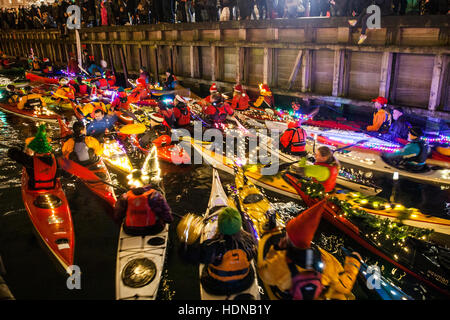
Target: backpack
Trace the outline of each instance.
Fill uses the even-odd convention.
[[[306,272],[299,272],[294,263],[288,263],[288,265],[292,275],[292,285],[290,291],[293,300],[316,300],[321,295],[323,288],[321,281],[321,273],[313,270]]]

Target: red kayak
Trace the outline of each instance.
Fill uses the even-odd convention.
[[[57,84],[59,83],[59,79],[55,78],[51,78],[38,75],[33,73],[27,72],[25,74],[26,79],[27,79],[31,82],[37,82],[49,84]]]
[[[22,111],[16,107],[16,104],[12,104],[0,103],[0,110],[9,113],[25,118],[30,119],[34,121],[41,121],[57,123],[58,115],[51,111],[44,108],[43,111],[39,111],[33,110],[34,111],[22,109]]]
[[[432,287],[445,295],[449,296],[449,292],[441,288],[418,273],[415,272],[391,258],[366,239],[358,227],[343,216],[339,214],[339,208],[331,202],[327,202],[323,215],[325,219],[370,252],[374,254],[421,281]],[[315,205],[320,200],[312,198],[301,190],[302,181],[288,173],[283,175],[283,179],[293,186],[308,207]]]
[[[100,182],[95,182],[87,180],[82,180],[86,186],[97,195],[104,200],[113,207],[117,200],[113,187],[104,183]],[[109,172],[102,159],[101,158],[98,162],[91,165],[89,167],[85,167],[101,179],[111,184],[112,182]],[[65,122],[58,118],[61,132],[61,137],[64,137],[72,133]],[[76,163],[72,161],[72,170],[76,171],[76,167],[81,165]],[[61,167],[64,167],[61,165],[61,161],[59,161]]]
[[[54,189],[44,190],[30,190],[28,186],[29,176],[23,168],[22,177],[22,196],[25,207],[32,223],[39,236],[48,248],[65,270],[69,266],[73,265],[74,257],[74,232],[71,214],[67,200],[59,179],[58,178]]]

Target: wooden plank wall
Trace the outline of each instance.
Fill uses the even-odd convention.
[[[111,63],[109,53],[111,49],[115,69],[120,72],[124,70],[119,52],[124,51],[127,70],[131,74],[137,73],[141,65],[146,66],[155,79],[163,75],[168,67],[172,68],[181,81],[192,84],[210,85],[213,80],[222,88],[229,90],[238,80],[248,89],[256,91],[259,83],[267,82],[274,93],[299,97],[311,97],[330,102],[344,103],[371,108],[370,100],[380,94],[385,95],[393,105],[401,105],[420,115],[450,119],[450,55],[448,19],[444,16],[421,17],[384,17],[381,29],[368,31],[368,40],[362,45],[358,46],[359,29],[350,29],[345,18],[309,18],[293,20],[255,21],[238,21],[215,23],[181,24],[162,24],[145,26],[101,27],[80,30],[81,40],[94,55]],[[62,39],[56,30],[44,31],[24,31],[4,32],[0,34],[0,49],[10,55],[28,56],[31,47],[37,55],[46,56],[58,63],[65,63],[68,53],[75,51],[75,38],[73,32],[68,39]]]

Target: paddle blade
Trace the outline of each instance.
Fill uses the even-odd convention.
[[[94,181],[101,181],[99,177],[93,173],[93,172],[79,164],[71,160],[64,158],[59,157],[57,160],[60,167],[67,172],[83,180]]]
[[[135,124],[129,124],[124,126],[119,129],[120,133],[127,134],[141,134],[145,132],[146,131],[146,127],[145,124],[137,123]]]
[[[203,217],[193,214],[187,214],[182,218],[177,226],[177,234],[180,242],[185,243],[191,245],[196,242],[199,238],[203,229]]]

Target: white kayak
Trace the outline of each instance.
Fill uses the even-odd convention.
[[[416,173],[396,168],[384,162],[378,153],[357,151],[358,150],[347,150],[344,152],[339,152],[335,153],[335,157],[343,164],[347,164],[364,168],[367,170],[393,174],[394,172],[398,172],[400,176],[417,181],[433,183],[443,185],[450,185],[450,169],[446,169],[444,168],[436,170],[431,169],[427,172],[420,173]],[[266,121],[266,126],[270,129],[277,129],[283,132],[283,128],[287,128],[287,124],[280,122]],[[307,140],[307,151],[311,152],[313,148],[313,142]],[[316,142],[316,147],[325,146],[331,147],[329,145]],[[305,130],[310,134],[310,128],[305,125]],[[323,135],[327,136],[325,133],[329,131],[320,131]],[[367,135],[366,136],[372,139],[377,139]]]
[[[205,224],[200,239],[200,243],[213,237],[216,233],[218,212],[223,208],[228,206],[228,198],[222,186],[217,169],[213,169],[213,175],[211,192],[204,220]],[[259,286],[257,280],[256,270],[253,260],[251,264],[253,272],[255,272],[255,279],[251,287],[244,291],[228,296],[220,296],[211,294],[205,291],[201,283],[200,284],[200,294],[202,300],[233,300],[237,299],[254,300],[260,300]],[[200,263],[199,270],[199,275],[201,275],[205,265]]]
[[[169,234],[169,225],[166,224],[163,230],[157,234],[142,236],[135,236],[126,234],[122,224],[120,232],[117,252],[116,265],[116,300],[154,300],[156,299],[164,265]],[[143,168],[152,178],[152,183],[164,196],[164,192],[159,183],[161,180],[156,148],[153,148],[144,162]]]

